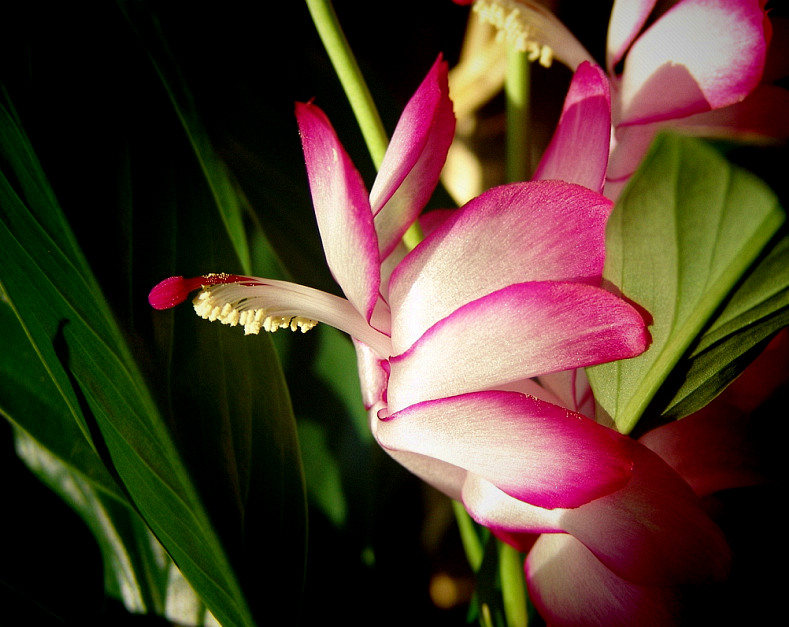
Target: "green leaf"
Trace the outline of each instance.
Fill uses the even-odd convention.
[[[789,324],[789,237],[785,236],[770,246],[768,254],[763,257],[736,290],[733,296],[699,340],[686,361],[686,371],[681,371],[681,384],[663,412],[663,416],[673,419],[679,419],[700,409],[713,399],[749,365],[776,332]]]
[[[28,436],[34,439],[84,480],[122,502],[126,497],[98,455],[80,431],[68,407],[33,348],[12,309],[5,303],[0,303],[0,325],[4,334],[4,346],[0,354],[0,413],[19,429],[25,428]]]
[[[13,166],[0,180],[0,283],[31,344],[76,421],[110,471],[118,479],[137,510],[203,594],[219,619],[231,626],[253,624],[236,579],[171,438],[135,366],[92,275],[86,273],[76,251],[69,244],[74,241],[51,192],[23,184],[31,171],[39,171],[32,149],[4,107],[0,110],[0,126],[17,130],[5,135],[2,147],[3,160]],[[34,178],[41,186],[44,176]]]
[[[105,589],[110,596],[122,602],[129,611],[136,613],[152,612],[164,616],[166,591],[168,582],[168,570],[172,563],[136,514],[128,507],[108,498],[82,477],[23,431],[17,430],[15,436],[15,447],[19,456],[40,480],[60,495],[87,523],[101,549],[104,565]]]
[[[219,214],[223,225],[230,239],[245,274],[251,274],[251,257],[244,224],[243,203],[226,166],[216,154],[205,130],[190,93],[173,58],[166,41],[161,32],[155,15],[146,8],[137,7],[136,3],[118,0],[118,4],[132,26],[143,39],[152,64],[164,87],[190,143]]]
[[[196,333],[188,324],[176,330],[177,345],[172,348],[172,315],[147,311],[147,318],[159,321],[158,335],[174,363],[191,364],[204,377],[174,376],[180,387],[166,415],[160,412],[125,338],[136,337],[136,355],[150,359],[158,352],[142,345],[134,329],[120,330],[21,129],[5,108],[0,108],[2,175],[0,179],[0,292],[7,302],[2,311],[12,311],[29,348],[26,359],[37,362],[43,398],[51,412],[24,411],[23,402],[30,389],[3,388],[0,405],[18,427],[46,442],[47,422],[54,418],[72,426],[61,433],[72,439],[49,443],[48,450],[57,458],[69,461],[65,449],[82,446],[105,466],[104,483],[114,477],[117,491],[125,496],[223,625],[254,625],[265,616],[291,616],[303,577],[304,547],[304,491],[292,412],[274,351],[266,337],[238,348],[244,337],[213,338],[214,326],[200,322],[198,335],[208,352],[195,352]],[[219,234],[192,244],[200,250],[229,250],[221,230]],[[185,223],[212,233],[213,215],[192,211]],[[23,361],[15,357],[3,365],[19,379]],[[200,421],[184,402],[189,397],[204,411]],[[199,179],[190,178],[183,189],[199,190]],[[219,410],[213,413],[205,397],[217,403]],[[197,422],[201,429],[190,432],[186,426]],[[166,213],[155,214],[157,219],[172,220]],[[148,368],[161,373],[161,362]],[[229,498],[236,507],[223,508]],[[149,225],[158,222],[139,215]],[[125,545],[130,555],[138,549]]]
[[[700,140],[665,133],[659,136],[618,202],[609,220],[606,241],[607,258],[603,277],[646,311],[650,319],[651,346],[639,357],[588,368],[590,381],[600,406],[611,415],[620,431],[628,434],[647,411],[658,413],[663,409],[655,405],[656,396],[677,367],[686,368],[680,361],[710,326],[721,308],[733,298],[734,292],[786,218],[774,194],[760,179],[733,165]],[[766,302],[760,316],[767,316],[781,304],[770,298],[773,286],[762,283],[752,300]],[[714,355],[714,364],[705,366],[706,373],[724,370],[733,357],[731,341]],[[734,337],[744,333],[744,318],[726,329]]]

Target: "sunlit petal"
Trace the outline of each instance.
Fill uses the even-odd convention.
[[[621,108],[619,124],[643,123],[688,115],[722,107],[743,100],[760,81],[765,61],[767,44],[765,39],[764,14],[760,0],[682,0],[663,15],[636,40],[626,57],[621,87]]]
[[[606,65],[609,75],[615,76],[617,65],[642,29],[655,5],[657,0],[615,0],[610,17],[607,38]]]
[[[605,225],[612,206],[608,199],[585,188],[557,181],[537,181],[497,187],[479,196],[451,215],[426,238],[393,272],[390,283],[395,351],[405,350],[429,327],[462,305],[513,283],[547,280],[576,281],[599,284],[604,258]]]
[[[668,627],[679,624],[676,612],[679,605],[679,590],[675,588],[638,585],[620,578],[607,568],[581,543],[569,534],[542,534],[530,550],[526,560],[525,569],[530,599],[548,624],[557,626],[620,627],[631,627],[635,625],[657,625]]]
[[[393,411],[417,402],[486,388],[546,373],[635,356],[645,349],[647,340],[644,323],[639,313],[624,301],[603,289],[579,283],[535,282],[512,285],[465,305],[432,327],[404,353],[392,358],[388,400]]]
[[[395,130],[370,194],[370,201],[378,234],[381,258],[388,256],[427,203],[437,184],[455,129],[455,120],[448,94],[447,63],[439,56],[432,68],[406,106]]]
[[[315,104],[297,102],[296,111],[316,218],[328,266],[348,299],[369,320],[378,297],[380,282],[380,266],[377,237],[364,183],[336,135],[327,117]]]
[[[377,428],[377,439],[384,448],[421,454],[463,468],[486,479],[511,496],[534,505],[548,508],[577,506],[621,488],[630,478],[632,462],[628,456],[627,438],[584,417],[547,402],[515,392],[486,391],[417,404],[382,418]]]

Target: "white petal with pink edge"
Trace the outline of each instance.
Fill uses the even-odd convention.
[[[414,453],[460,467],[487,480],[512,497],[542,508],[574,507],[622,488],[630,479],[632,463],[628,455],[627,438],[580,415],[542,400],[515,392],[485,391],[420,403],[393,414],[382,412],[375,430],[377,441],[386,449]]]
[[[583,284],[547,281],[512,285],[467,304],[433,326],[405,352],[392,358],[388,397],[390,409],[396,411],[417,402],[484,389],[543,374],[636,356],[646,348],[647,339],[644,321],[636,310],[620,298],[602,289]]]
[[[393,319],[392,332],[396,351],[403,351],[431,326],[464,304],[514,283],[549,280],[576,281],[599,284],[604,260],[605,226],[612,207],[611,200],[580,186],[556,181],[536,181],[502,186],[487,191],[450,215],[392,272],[389,288]]]

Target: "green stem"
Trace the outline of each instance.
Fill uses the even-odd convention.
[[[506,174],[508,182],[524,181],[529,179],[531,175],[528,139],[530,87],[530,62],[526,53],[518,50],[510,45],[507,51],[507,67],[505,83],[506,111]]]
[[[462,504],[452,499],[453,509],[457,523],[462,544],[468,561],[470,566],[474,572],[478,571],[481,565],[484,553],[484,549],[476,532],[473,522]]]
[[[330,0],[305,0],[316,28],[348,99],[361,130],[363,137],[376,169],[380,168],[389,140],[381,119],[360,69],[342,29]]]
[[[525,587],[522,555],[514,548],[502,542],[499,542],[499,564],[502,598],[507,627],[527,627],[528,621],[527,601]]]

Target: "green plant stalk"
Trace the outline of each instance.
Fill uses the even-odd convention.
[[[381,119],[355,57],[346,38],[330,0],[306,0],[311,17],[351,106],[376,169],[380,168],[389,140]]]
[[[514,548],[505,543],[499,541],[499,569],[501,580],[501,591],[504,611],[507,627],[528,627],[528,615],[523,566],[523,559],[520,553]]]
[[[507,65],[505,81],[506,116],[506,154],[505,161],[506,175],[508,182],[526,181],[531,177],[530,165],[530,152],[528,142],[528,130],[530,114],[530,77],[531,73],[530,62],[527,54],[510,45],[507,49]]]
[[[462,544],[468,561],[470,566],[474,572],[478,571],[481,565],[484,553],[484,549],[474,527],[474,524],[462,504],[452,499],[452,505],[459,531]]]

